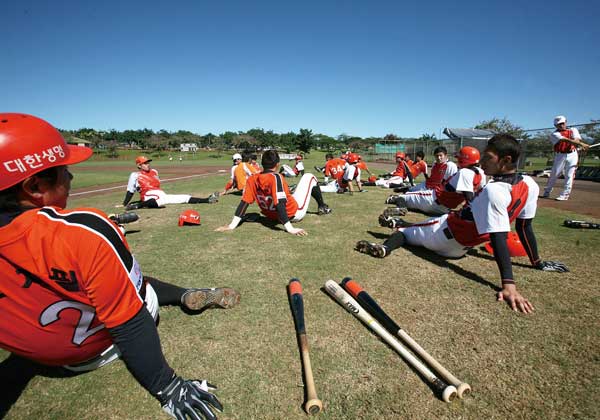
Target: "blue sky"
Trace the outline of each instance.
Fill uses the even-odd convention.
[[[600,2],[587,1],[376,1],[199,1],[23,1],[3,3],[0,13],[0,34],[4,45],[0,54],[0,111],[23,112],[37,115],[62,128],[188,130],[201,134],[264,128],[280,133],[304,128],[330,135],[382,136],[391,132],[405,137],[433,133],[439,136],[442,127],[471,127],[491,117],[506,117],[525,128],[550,127],[555,114],[565,114],[573,124],[600,118]]]

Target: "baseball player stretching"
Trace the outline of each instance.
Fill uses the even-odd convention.
[[[217,191],[206,198],[199,198],[184,194],[173,195],[165,193],[160,187],[161,185],[157,170],[150,167],[150,163],[153,159],[149,159],[144,156],[138,156],[136,159],[136,164],[139,170],[138,172],[132,172],[129,178],[126,194],[123,203],[127,210],[133,210],[141,208],[158,208],[168,204],[177,204],[188,203],[192,204],[201,203],[217,203],[219,194]],[[141,201],[129,203],[136,191],[140,193]]]
[[[243,157],[239,153],[233,154],[233,165],[231,169],[231,177],[222,193],[224,195],[236,191],[243,191],[248,177],[255,173],[259,172],[254,165],[251,164],[251,155],[246,153]]]
[[[465,255],[470,248],[490,240],[494,253],[494,257],[499,267],[502,287],[497,296],[499,301],[506,301],[513,310],[530,314],[534,309],[533,305],[517,291],[513,275],[507,240],[512,221],[516,220],[516,230],[533,267],[545,271],[565,272],[569,270],[563,263],[548,261],[542,261],[538,254],[536,239],[532,227],[532,221],[536,212],[539,188],[534,180],[527,176],[516,174],[516,164],[520,151],[519,143],[511,135],[495,135],[488,143],[481,160],[481,165],[484,171],[494,178],[477,195],[470,204],[457,211],[405,227],[392,234],[382,245],[360,240],[356,246],[357,251],[379,257],[385,257],[393,250],[405,245],[422,246],[444,257],[459,258]]]
[[[395,204],[396,208],[386,209],[380,218],[380,222],[392,216],[402,216],[409,210],[417,210],[426,214],[435,215],[445,214],[467,201],[471,201],[475,193],[482,188],[486,183],[484,171],[476,166],[480,159],[480,152],[474,147],[466,146],[460,149],[456,156],[458,163],[459,170],[446,181],[432,189],[410,192],[399,195],[392,195],[386,200],[386,204]],[[389,223],[387,219],[385,226]]]
[[[207,382],[186,380],[175,374],[164,358],[155,322],[159,305],[177,305],[192,310],[199,310],[214,306],[229,308],[239,302],[239,295],[234,289],[185,289],[144,276],[123,235],[116,225],[99,210],[88,208],[65,210],[72,177],[66,165],[78,163],[92,156],[91,149],[66,144],[60,133],[45,121],[30,115],[6,113],[0,115],[0,259],[0,313],[0,347],[12,353],[1,365],[26,365],[32,368],[18,373],[30,377],[18,379],[25,384],[44,365],[54,367],[59,375],[96,369],[120,357],[140,385],[159,401],[165,412],[177,419],[205,417],[214,418],[213,411],[223,409]],[[0,386],[2,411],[19,397],[11,381],[4,378]]]
[[[268,219],[280,221],[288,233],[299,236],[304,236],[308,233],[302,229],[293,227],[291,221],[301,221],[307,213],[311,195],[317,202],[319,215],[331,213],[331,209],[325,204],[315,176],[311,174],[304,174],[298,183],[293,196],[283,176],[278,173],[279,161],[279,156],[275,150],[267,150],[263,154],[261,163],[264,169],[262,173],[253,175],[248,180],[241,201],[230,224],[220,227],[214,230],[221,232],[233,230],[239,225],[249,205],[256,201],[261,211]]]
[[[565,201],[569,199],[578,162],[578,158],[577,145],[586,151],[590,146],[581,140],[581,136],[576,128],[567,129],[566,118],[561,115],[554,118],[554,125],[556,129],[550,136],[555,154],[550,176],[543,194],[542,198],[549,198],[550,194],[559,175],[564,169],[565,177],[565,182],[563,192],[555,199],[559,201]]]
[[[326,164],[323,169],[325,185],[320,186],[321,192],[337,192],[339,189],[339,185],[342,181],[344,175],[345,169],[348,165],[347,160],[340,158],[334,158],[332,153],[327,153],[326,156]],[[329,181],[330,176],[333,180]]]

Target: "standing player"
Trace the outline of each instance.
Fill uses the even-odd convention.
[[[150,167],[151,160],[144,156],[138,156],[135,161],[139,171],[131,173],[127,187],[127,191],[123,201],[123,205],[128,210],[133,210],[141,208],[158,208],[168,204],[177,204],[188,203],[192,204],[201,203],[217,203],[219,194],[220,193],[216,192],[205,198],[199,198],[184,194],[179,194],[175,195],[166,193],[161,189],[161,185],[157,170]],[[141,201],[129,203],[136,191],[140,193]]]
[[[456,156],[460,170],[452,176],[448,181],[433,189],[420,191],[409,192],[399,195],[392,195],[386,200],[386,204],[396,204],[396,208],[386,209],[380,218],[380,224],[384,219],[387,227],[389,216],[404,215],[409,210],[417,210],[426,214],[435,215],[445,214],[467,201],[471,201],[476,193],[485,185],[485,175],[482,169],[477,166],[480,158],[480,152],[475,148],[468,145],[460,149]]]
[[[549,198],[550,194],[559,175],[564,169],[565,177],[565,182],[563,191],[555,200],[564,201],[569,199],[578,163],[578,157],[577,146],[581,147],[584,151],[588,149],[589,145],[583,142],[577,128],[572,128],[568,129],[566,123],[566,117],[560,115],[554,118],[554,125],[556,129],[550,136],[550,141],[552,142],[555,155],[550,177],[544,190],[542,198]]]
[[[304,174],[298,183],[293,196],[284,178],[278,171],[280,161],[279,156],[275,150],[267,150],[263,154],[261,163],[264,169],[262,173],[253,175],[249,178],[240,203],[230,224],[220,227],[214,230],[221,232],[233,230],[239,225],[249,205],[256,201],[262,212],[268,219],[280,221],[288,233],[299,236],[306,236],[307,232],[302,229],[293,227],[291,221],[297,222],[303,219],[307,212],[311,196],[318,202],[318,214],[328,214],[332,211],[324,202],[315,176],[311,174]]]
[[[44,120],[25,114],[6,113],[0,115],[0,204],[0,311],[0,347],[10,352],[14,360],[27,359],[41,370],[41,365],[60,367],[79,372],[96,369],[120,357],[140,385],[159,401],[166,413],[180,420],[190,416],[214,418],[213,411],[223,409],[207,382],[186,380],[175,374],[164,358],[155,322],[159,305],[179,305],[188,309],[197,310],[212,306],[231,307],[239,301],[239,294],[232,289],[185,289],[144,276],[123,235],[115,224],[97,209],[87,208],[65,210],[72,177],[66,165],[78,163],[91,157],[92,149],[67,145],[60,133]],[[1,386],[3,406],[17,400],[10,383],[4,377]]]
[[[464,256],[470,248],[490,240],[494,253],[494,257],[499,268],[502,287],[498,295],[498,300],[507,302],[513,310],[528,313],[533,311],[533,305],[517,291],[513,275],[507,240],[512,221],[516,220],[516,230],[533,267],[545,271],[565,272],[569,270],[564,264],[550,261],[542,261],[538,254],[536,238],[533,231],[532,222],[536,212],[539,187],[533,179],[516,173],[516,165],[520,152],[519,143],[511,135],[495,135],[488,143],[481,161],[481,165],[485,173],[493,177],[493,181],[487,184],[473,200],[470,204],[457,211],[398,229],[382,245],[360,240],[356,246],[357,251],[379,257],[384,257],[405,244],[413,246],[422,246],[444,257],[457,258]]]

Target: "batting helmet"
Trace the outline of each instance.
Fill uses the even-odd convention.
[[[47,122],[35,116],[17,113],[0,113],[0,153],[2,164],[0,164],[0,191],[13,186],[33,175],[51,167],[74,164],[88,159],[93,153],[92,149],[80,146],[68,145],[58,130]]]
[[[561,115],[559,115],[554,118],[553,123],[555,126],[562,123],[566,123],[567,120],[565,116]]]
[[[480,154],[479,150],[474,147],[468,146],[463,146],[455,156],[458,160],[458,166],[462,168],[477,164],[480,159]]]
[[[340,155],[340,158],[344,160],[347,160],[349,153],[344,153]]]
[[[404,152],[397,152],[395,156],[396,160],[401,159],[405,159],[405,155],[406,156]]]
[[[189,209],[184,211],[180,214],[179,219],[178,226],[191,225],[200,225],[200,216],[198,212],[194,210]]]
[[[373,175],[368,178],[368,182],[375,182],[377,179],[378,178],[374,175]]]
[[[153,160],[148,158],[147,157],[142,155],[143,156],[140,156],[136,157],[135,161],[136,165],[140,165],[151,162]]]
[[[509,251],[510,257],[523,257],[528,256],[516,232],[509,232],[507,238],[507,243]],[[493,249],[490,242],[486,242],[485,247],[486,251],[493,255]]]
[[[347,156],[347,162],[351,164],[357,163],[359,159],[359,155],[355,153],[349,153]]]

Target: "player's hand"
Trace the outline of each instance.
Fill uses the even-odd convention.
[[[298,228],[290,228],[292,229],[288,230],[288,233],[298,236],[307,236],[308,234],[305,230]]]
[[[539,261],[535,267],[537,269],[548,272],[561,272],[561,273],[570,271],[566,265],[560,262],[556,261]]]
[[[581,141],[580,146],[584,151],[589,149],[590,147],[590,145],[586,143],[582,142]]]
[[[217,232],[222,232],[230,231],[234,230],[230,228],[229,225],[225,225],[223,226],[218,227],[214,230]]]
[[[528,314],[532,313],[534,309],[533,305],[524,297],[518,292],[514,284],[505,284],[502,289],[497,295],[497,301],[504,301],[510,306],[513,311],[517,312],[519,311]]]
[[[185,380],[182,378],[174,375],[170,383],[162,390],[156,396],[160,402],[164,411],[172,417],[178,420],[186,420],[189,418],[196,420],[208,419],[211,420],[216,420],[215,410],[222,412],[223,406],[212,392],[216,387],[210,384],[205,380],[200,381],[196,380]]]

